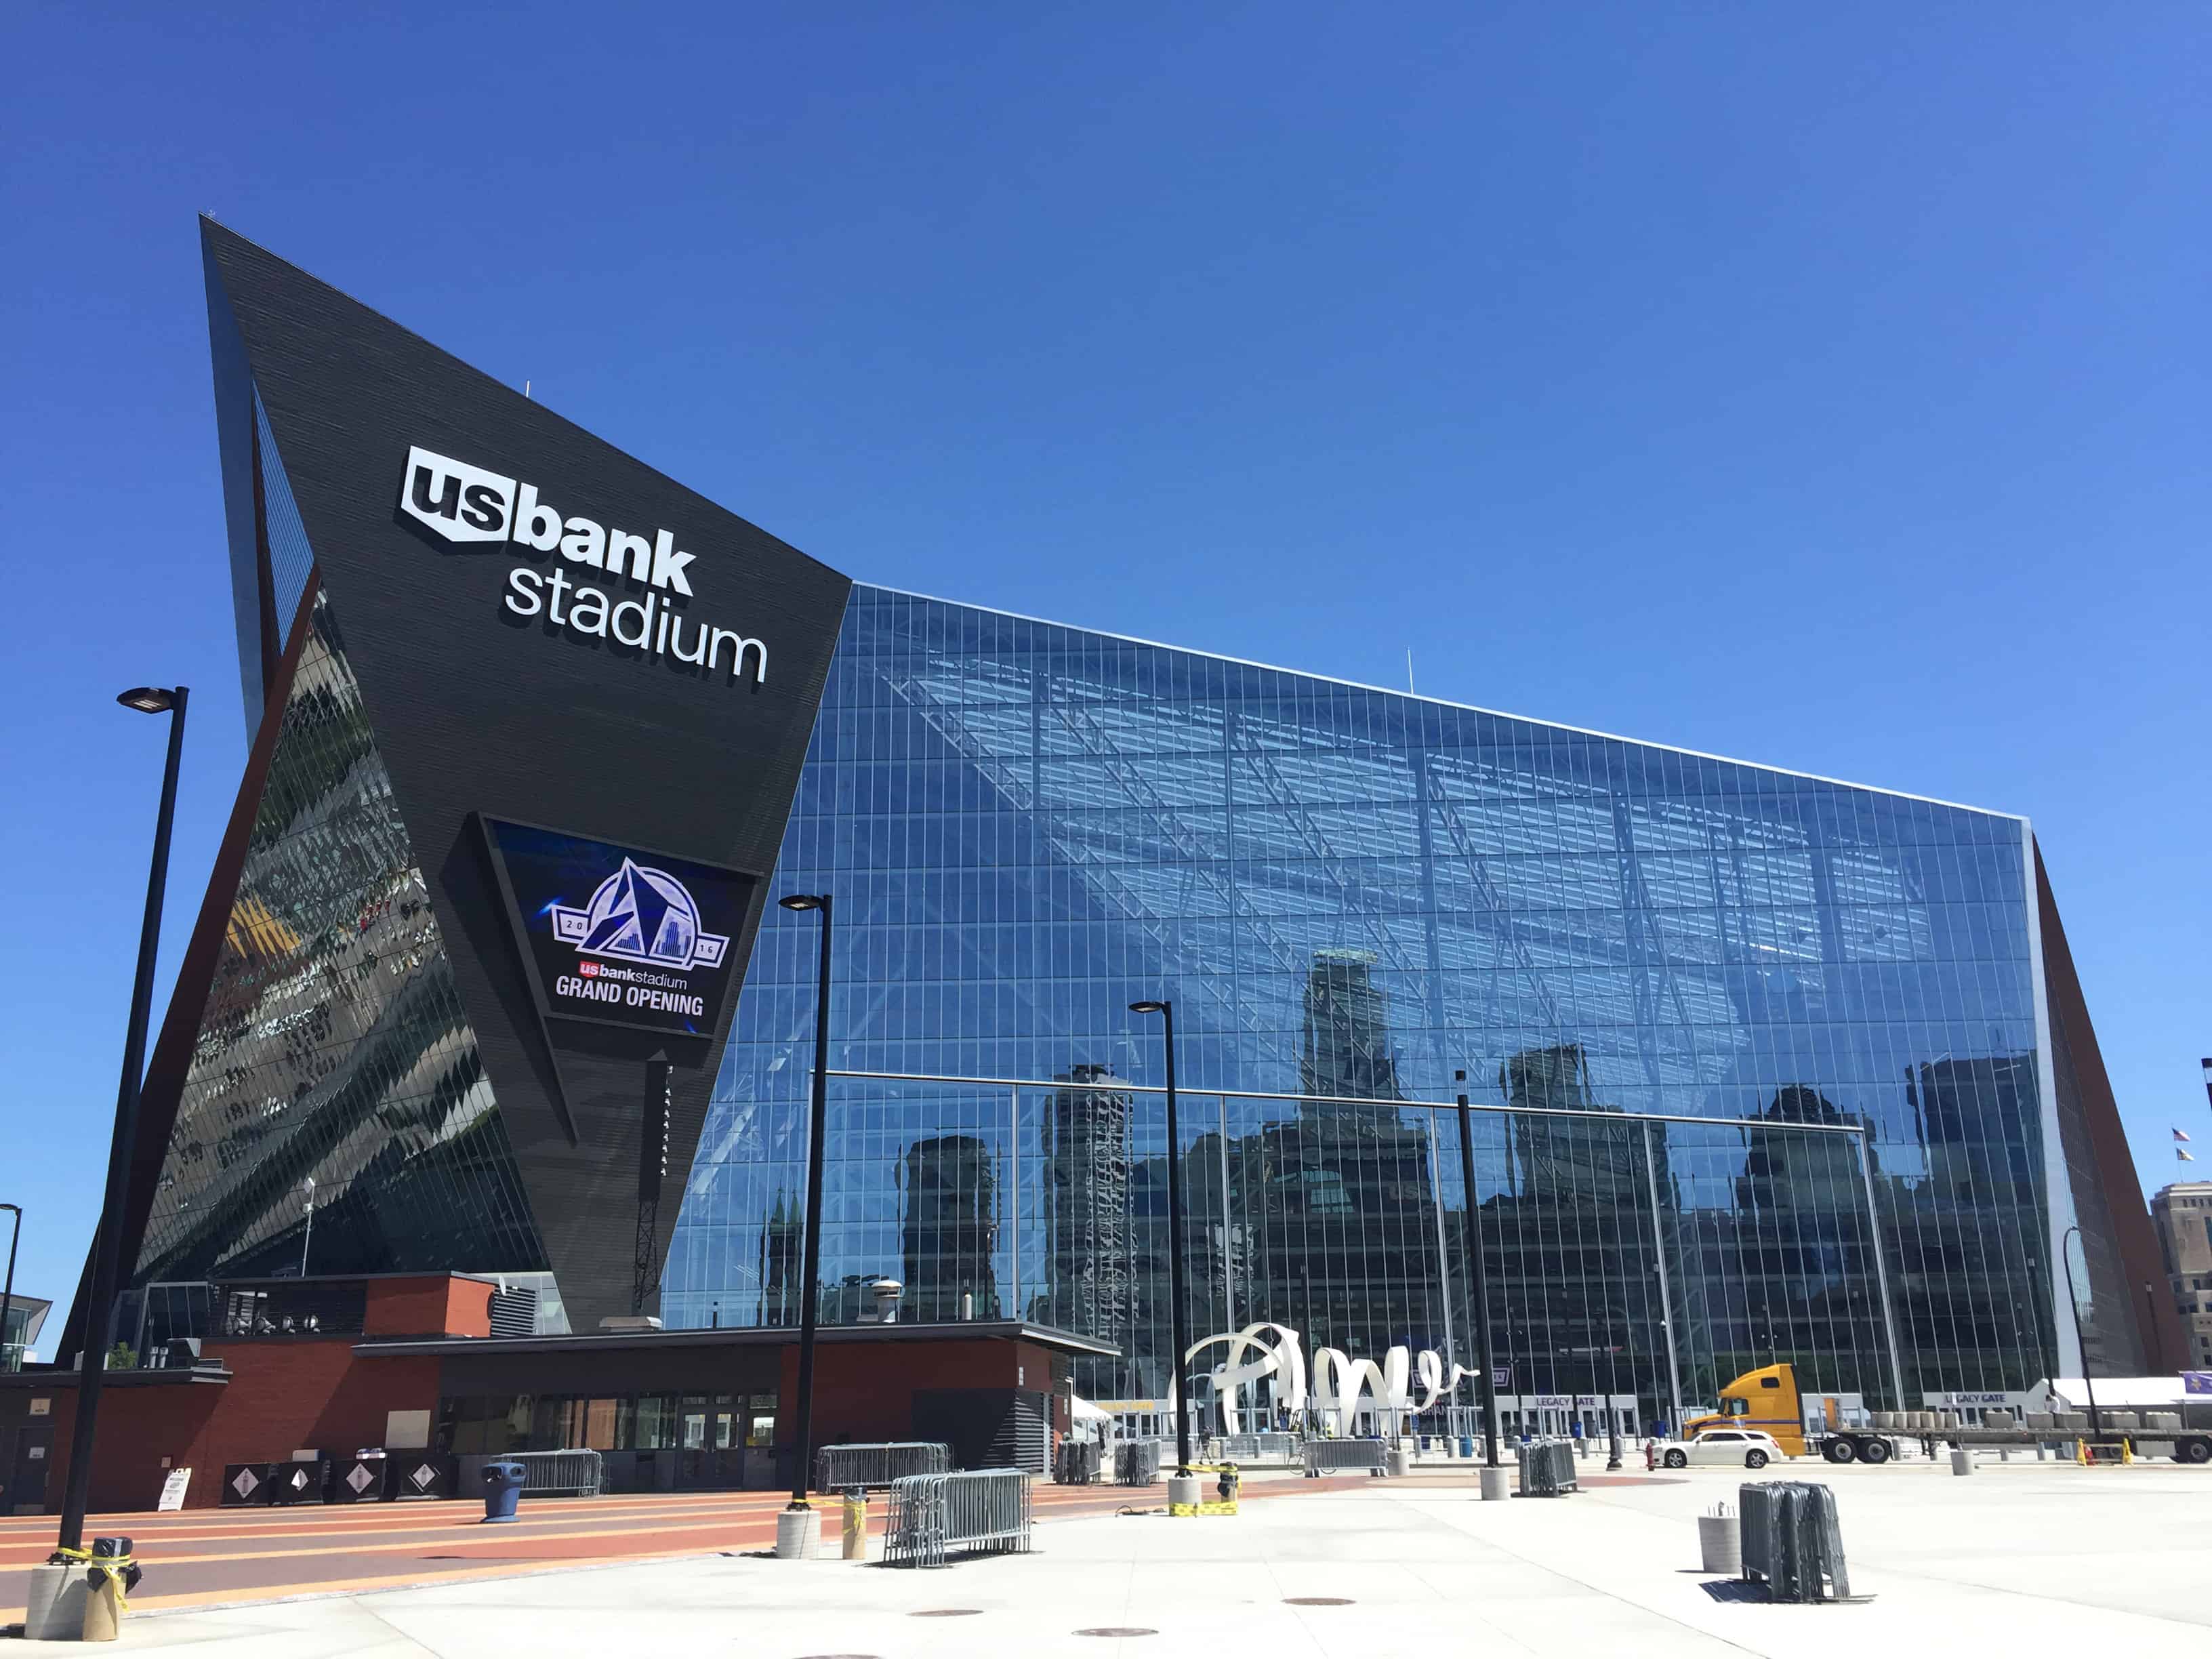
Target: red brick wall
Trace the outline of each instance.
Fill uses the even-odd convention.
[[[172,1383],[102,1389],[89,1502],[94,1511],[131,1511],[154,1509],[167,1471],[161,1459],[194,1470],[185,1504],[192,1509],[216,1507],[225,1465],[281,1460],[301,1448],[342,1455],[383,1442],[387,1411],[436,1408],[440,1363],[433,1358],[356,1358],[352,1337],[228,1342],[219,1353],[234,1375],[228,1384]],[[46,1488],[49,1508],[59,1508],[76,1395],[72,1386],[54,1392],[54,1467]]]
[[[489,1283],[440,1275],[434,1277],[369,1280],[363,1333],[369,1336],[489,1336],[489,1300],[495,1287]]]

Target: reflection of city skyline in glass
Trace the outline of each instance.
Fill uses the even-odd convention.
[[[823,1241],[824,1286],[866,1273],[957,1288],[981,1237],[963,1221],[936,1245],[908,1231],[898,1173],[915,1146],[965,1136],[990,1159],[992,1278],[1011,1310],[1116,1342],[1125,1358],[1075,1363],[1079,1389],[1096,1398],[1147,1398],[1168,1379],[1166,1264],[1184,1262],[1194,1331],[1273,1318],[1355,1354],[1403,1344],[1467,1355],[1470,1323],[1455,1071],[1474,1097],[1474,1193],[1499,1360],[1533,1389],[1666,1398],[1670,1362],[1689,1404],[1753,1365],[1795,1358],[1815,1384],[1883,1395],[1890,1366],[1868,1206],[1877,1214],[1906,1388],[2021,1387],[2049,1371],[2057,1343],[2048,1244],[2053,1210],[2088,1209],[2095,1180],[2065,1044],[2039,1048],[2030,848],[2020,820],[865,587],[855,589],[778,867],[783,880],[840,896],[834,994],[840,1068],[931,1077],[1035,1080],[1026,1089],[833,1079]],[[669,1265],[670,1322],[779,1317],[791,1293],[781,1241],[803,1185],[814,957],[802,925],[772,914],[754,955]],[[1168,1237],[1160,1042],[1126,1006],[1154,995],[1176,1000],[1185,1230]],[[2100,1311],[2130,1306],[2114,1255],[2091,1262]],[[2042,1158],[2054,1076],[2060,1159]]]

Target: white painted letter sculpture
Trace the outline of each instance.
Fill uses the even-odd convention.
[[[1192,1345],[1184,1363],[1218,1343],[1228,1346],[1227,1356],[1210,1375],[1222,1410],[1224,1431],[1240,1433],[1243,1387],[1274,1377],[1277,1406],[1296,1413],[1312,1409],[1323,1422],[1333,1419],[1338,1435],[1352,1435],[1364,1395],[1400,1426],[1407,1415],[1425,1413],[1472,1373],[1455,1363],[1449,1367],[1432,1350],[1412,1357],[1402,1344],[1389,1349],[1380,1365],[1369,1358],[1354,1360],[1335,1348],[1322,1348],[1314,1354],[1311,1396],[1299,1333],[1279,1324],[1261,1321],[1237,1332],[1213,1335]],[[1422,1396],[1416,1404],[1411,1385],[1417,1379]]]

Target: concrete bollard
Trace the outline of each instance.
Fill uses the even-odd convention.
[[[1972,1474],[1973,1471],[1973,1462],[1971,1452],[1966,1447],[1954,1447],[1950,1452],[1951,1472],[1955,1476],[1964,1476]]]
[[[1740,1518],[1730,1512],[1697,1516],[1701,1570],[1706,1573],[1735,1575],[1742,1571]]]
[[[24,1632],[27,1639],[76,1641],[82,1638],[88,1594],[85,1570],[79,1565],[42,1565],[31,1567]]]
[[[1493,1467],[1486,1465],[1480,1470],[1480,1498],[1482,1501],[1500,1501],[1508,1499],[1510,1496],[1510,1471],[1503,1466]]]
[[[788,1507],[778,1512],[775,1553],[777,1559],[812,1559],[818,1554],[820,1544],[820,1511],[810,1506],[803,1509]]]
[[[1393,1478],[1405,1478],[1412,1473],[1412,1455],[1401,1445],[1394,1445],[1386,1452],[1387,1474]]]
[[[1171,1511],[1179,1505],[1194,1509],[1203,1501],[1200,1479],[1196,1475],[1171,1475],[1168,1479],[1169,1502]]]

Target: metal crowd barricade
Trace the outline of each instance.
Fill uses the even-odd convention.
[[[942,1566],[954,1552],[1026,1553],[1030,1547],[1032,1514],[1030,1475],[1017,1468],[905,1476],[892,1481],[884,1559],[888,1565]]]
[[[1063,1440],[1058,1448],[1054,1477],[1058,1484],[1093,1484],[1100,1479],[1102,1447],[1097,1441]]]
[[[1219,1437],[1220,1460],[1243,1464],[1256,1461],[1261,1456],[1260,1445],[1261,1437],[1256,1434],[1237,1434]]]
[[[816,1456],[814,1489],[820,1492],[842,1492],[854,1486],[874,1488],[887,1487],[897,1480],[910,1475],[948,1473],[952,1466],[949,1445],[943,1443],[857,1443],[820,1447]]]
[[[1364,1472],[1378,1476],[1387,1473],[1386,1443],[1378,1438],[1316,1438],[1305,1441],[1304,1449],[1304,1473],[1309,1478],[1328,1473]]]
[[[1299,1455],[1300,1441],[1297,1435],[1286,1432],[1263,1432],[1253,1437],[1257,1443],[1256,1461],[1286,1462],[1297,1460]]]
[[[1136,1486],[1148,1486],[1158,1483],[1162,1460],[1160,1442],[1147,1439],[1118,1443],[1115,1447],[1114,1479],[1117,1484]]]
[[[1516,1448],[1520,1495],[1523,1497],[1557,1497],[1578,1491],[1578,1478],[1572,1443],[1560,1438],[1540,1438],[1522,1443]]]
[[[482,1468],[486,1462],[507,1461],[520,1462],[525,1468],[524,1494],[596,1497],[603,1491],[603,1460],[599,1450],[571,1448],[564,1450],[464,1455],[459,1460],[459,1492],[472,1494],[480,1489]]]
[[[1820,1484],[1774,1481],[1740,1486],[1742,1575],[1747,1581],[1765,1583],[1773,1601],[1807,1603],[1847,1599],[1850,1592],[1832,1491]]]

